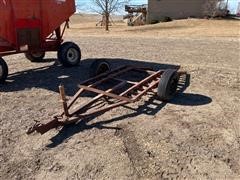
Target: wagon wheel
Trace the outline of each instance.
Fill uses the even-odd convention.
[[[79,47],[79,46],[72,42],[64,42],[60,47],[58,51],[58,58],[60,62],[61,62],[63,66],[68,67],[75,66],[79,64],[81,59],[81,51]]]
[[[3,60],[4,59],[0,57],[0,84],[4,83],[8,75],[8,68],[7,63]]]
[[[25,53],[25,57],[32,62],[42,62],[44,57],[45,57],[45,52],[40,51],[38,52],[27,52]]]
[[[89,72],[90,77],[94,77],[100,74],[107,72],[111,70],[111,66],[109,62],[105,60],[95,60],[91,65],[89,69],[90,69]]]
[[[174,96],[176,92],[178,84],[179,78],[179,76],[176,70],[174,69],[167,69],[162,75],[158,85],[157,94],[160,100],[164,101],[168,101],[172,99]]]

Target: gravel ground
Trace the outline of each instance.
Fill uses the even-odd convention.
[[[72,40],[79,44],[82,50],[83,58],[82,63],[77,67],[65,69],[55,62],[55,53],[49,53],[46,63],[31,63],[22,55],[16,55],[5,58],[9,64],[10,74],[6,85],[0,87],[0,100],[1,104],[0,115],[0,179],[132,179],[162,179],[166,178],[207,179],[240,179],[240,120],[239,116],[240,94],[240,82],[239,78],[240,56],[239,38],[182,38],[160,37],[156,38],[120,37],[112,37],[108,34],[101,37],[80,35],[74,37],[69,35],[67,39]],[[115,67],[124,64],[139,64],[159,68],[174,67],[179,65],[191,75],[191,83],[185,92],[178,94],[174,100],[166,104],[149,95],[136,103],[114,109],[87,122],[79,122],[76,126],[50,131],[43,135],[35,134],[27,136],[26,131],[35,120],[46,120],[59,110],[58,84],[65,84],[67,96],[73,96],[78,84],[83,80],[88,78],[88,68],[92,60],[98,58],[107,58]],[[84,102],[89,97],[83,97]]]

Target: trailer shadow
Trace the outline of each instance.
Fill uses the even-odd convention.
[[[22,91],[28,89],[35,88],[39,88],[44,89],[58,93],[58,86],[62,83],[65,87],[66,91],[66,95],[73,96],[79,88],[78,89],[78,84],[85,80],[89,78],[88,71],[91,64],[94,60],[103,60],[101,59],[85,59],[78,67],[68,68],[64,68],[55,61],[55,63],[51,65],[29,70],[15,73],[9,75],[7,83],[0,88],[0,92],[9,92]],[[64,126],[51,140],[53,142],[46,146],[52,148],[57,146],[77,133],[94,128],[101,129],[120,129],[117,127],[111,127],[111,123],[123,120],[129,118],[138,116],[142,114],[153,116],[157,113],[167,104],[166,102],[159,101],[156,97],[150,95],[150,98],[142,105],[135,109],[128,105],[122,107],[126,108],[131,109],[132,112],[128,114],[122,115],[109,119],[95,123],[91,122],[95,117],[94,117],[79,121],[79,122],[73,125]],[[197,106],[207,104],[211,102],[211,98],[203,95],[197,94],[184,93],[185,89],[189,86],[190,82],[190,75],[187,75],[179,84],[178,94],[175,99],[169,102],[170,103],[178,105],[193,106]],[[141,61],[137,60],[121,59],[103,59],[108,61],[111,63],[113,68],[125,65],[139,66],[142,67],[142,66],[151,68],[155,70],[164,69],[177,69],[181,68],[177,65],[164,64],[158,63]],[[83,95],[88,96],[88,93]],[[53,61],[50,58],[49,61]]]
[[[46,146],[49,148],[54,148],[62,143],[66,140],[70,138],[75,134],[91,129],[95,128],[100,129],[110,129],[117,130],[122,129],[117,126],[107,126],[114,122],[120,121],[126,119],[136,117],[140,115],[145,114],[151,116],[153,116],[159,112],[167,103],[165,102],[158,100],[156,96],[150,96],[150,98],[146,101],[142,105],[135,109],[128,105],[121,106],[123,107],[131,110],[133,112],[128,114],[118,116],[113,118],[102,121],[97,122],[95,123],[91,123],[91,121],[96,117],[94,117],[79,121],[78,123],[71,125],[64,126],[58,133],[58,134],[51,138],[51,143]],[[184,92],[189,85],[190,83],[190,76],[191,75],[187,74],[183,81],[179,86],[177,95],[172,101],[168,102],[168,103],[187,106],[196,106],[208,104],[212,102],[212,98],[202,95],[198,94],[184,93]]]
[[[66,95],[73,96],[75,92],[79,89],[78,86],[81,82],[89,78],[89,68],[91,64],[94,60],[100,60],[104,58],[99,59],[86,59],[81,62],[79,66],[70,68],[63,68],[55,59],[55,63],[51,65],[19,72],[9,74],[6,84],[0,86],[0,92],[11,92],[20,91],[28,89],[37,88],[49,90],[54,92],[58,92],[58,86],[62,83],[65,87],[66,91]],[[154,69],[165,69],[170,68],[177,69],[180,67],[177,65],[164,64],[158,63],[141,61],[137,60],[122,59],[114,58],[110,58],[104,59],[110,62],[113,68],[125,65],[130,65],[139,66],[150,67]],[[53,61],[53,59],[46,59],[46,61]]]

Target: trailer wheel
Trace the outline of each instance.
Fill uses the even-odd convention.
[[[100,74],[107,72],[111,70],[111,66],[109,62],[105,60],[96,60],[91,64],[89,72],[90,77],[94,77]]]
[[[66,67],[70,67],[75,66],[79,64],[81,59],[81,51],[79,47],[79,46],[72,42],[64,42],[60,47],[58,51],[58,58],[62,65]]]
[[[179,78],[179,76],[176,70],[174,69],[167,69],[162,75],[158,85],[157,94],[160,100],[164,101],[168,101],[172,99],[174,96],[176,92],[178,84]]]
[[[5,81],[8,75],[8,68],[7,63],[3,60],[4,59],[0,57],[0,84],[3,84]]]
[[[45,52],[27,52],[26,54],[25,52],[25,57],[32,62],[42,62],[44,57],[45,57]]]

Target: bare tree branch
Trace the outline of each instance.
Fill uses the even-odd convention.
[[[109,30],[109,19],[111,14],[118,11],[119,10],[124,7],[124,5],[128,4],[131,1],[129,0],[92,0],[94,6],[93,11],[98,13],[104,16],[104,18],[103,18],[106,22],[105,21],[106,28],[104,29]]]

